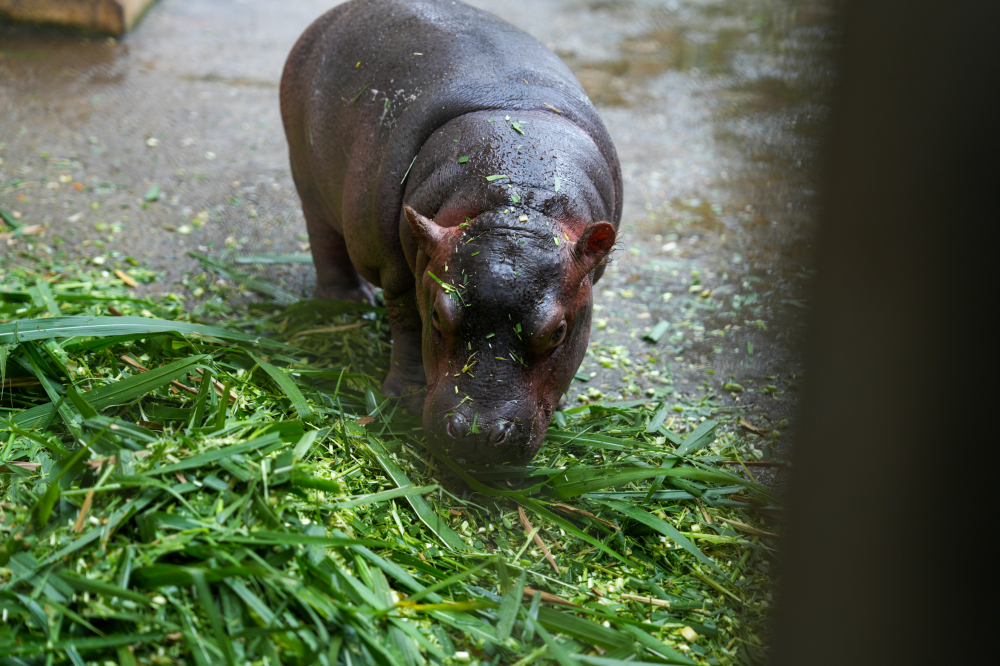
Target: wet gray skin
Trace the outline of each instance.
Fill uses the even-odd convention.
[[[798,345],[808,302],[804,296],[810,270],[809,235],[816,204],[812,168],[830,80],[830,2],[779,0],[635,0],[631,2],[515,0],[503,3],[472,1],[529,32],[562,56],[584,85],[608,127],[622,161],[625,201],[618,251],[594,294],[594,326],[587,356],[563,406],[596,399],[651,399],[677,406],[673,430],[689,428],[721,407],[764,429],[785,431],[800,378]],[[201,270],[185,252],[200,249],[212,254],[303,251],[305,227],[291,179],[278,109],[277,87],[285,57],[301,31],[332,4],[327,0],[275,3],[262,0],[160,0],[121,42],[45,29],[0,28],[0,207],[18,212],[24,222],[46,224],[44,235],[1,247],[8,261],[28,261],[19,254],[64,253],[70,257],[103,258],[108,270],[129,256],[164,275],[152,290],[185,292]],[[267,274],[303,296],[311,293],[315,273],[307,265],[271,268]],[[671,324],[656,344],[641,339],[661,319]],[[143,200],[153,184],[162,190],[156,201]]]

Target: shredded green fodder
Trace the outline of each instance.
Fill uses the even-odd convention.
[[[617,666],[638,663],[746,664],[761,661],[770,584],[767,570],[774,536],[762,520],[778,510],[771,494],[716,465],[737,456],[741,442],[729,426],[707,419],[678,419],[666,403],[586,405],[557,412],[544,447],[530,467],[487,469],[474,477],[425,449],[418,419],[399,412],[377,391],[388,355],[388,327],[382,309],[328,301],[257,305],[234,313],[221,286],[191,314],[176,297],[134,299],[115,275],[62,266],[58,273],[0,268],[0,662],[12,664],[342,664],[346,666],[416,666],[459,663]],[[193,319],[208,312],[218,322],[202,326]]]

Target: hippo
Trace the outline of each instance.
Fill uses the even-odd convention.
[[[540,448],[557,403],[574,377],[589,344],[593,286],[600,278],[616,242],[622,207],[622,176],[616,152],[605,126],[577,80],[563,62],[539,41],[489,13],[452,0],[350,0],[316,19],[295,44],[286,62],[280,86],[281,112],[290,151],[291,172],[301,200],[317,274],[316,297],[372,301],[375,286],[382,289],[392,336],[391,366],[381,390],[421,416],[428,445],[469,466],[527,463]]]

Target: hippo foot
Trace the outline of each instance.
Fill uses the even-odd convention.
[[[314,292],[314,297],[338,300],[345,300],[355,302],[367,303],[373,305],[375,304],[375,290],[374,286],[367,282],[363,282],[360,286],[353,288],[347,288],[331,286],[317,286]]]
[[[413,414],[422,414],[424,402],[426,396],[425,383],[421,382],[407,381],[400,370],[392,369],[383,384],[382,390],[383,396],[396,401],[408,411]]]

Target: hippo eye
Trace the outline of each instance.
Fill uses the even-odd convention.
[[[554,347],[562,343],[566,333],[567,327],[565,321],[559,325],[559,326],[551,335],[549,340],[549,344]]]

